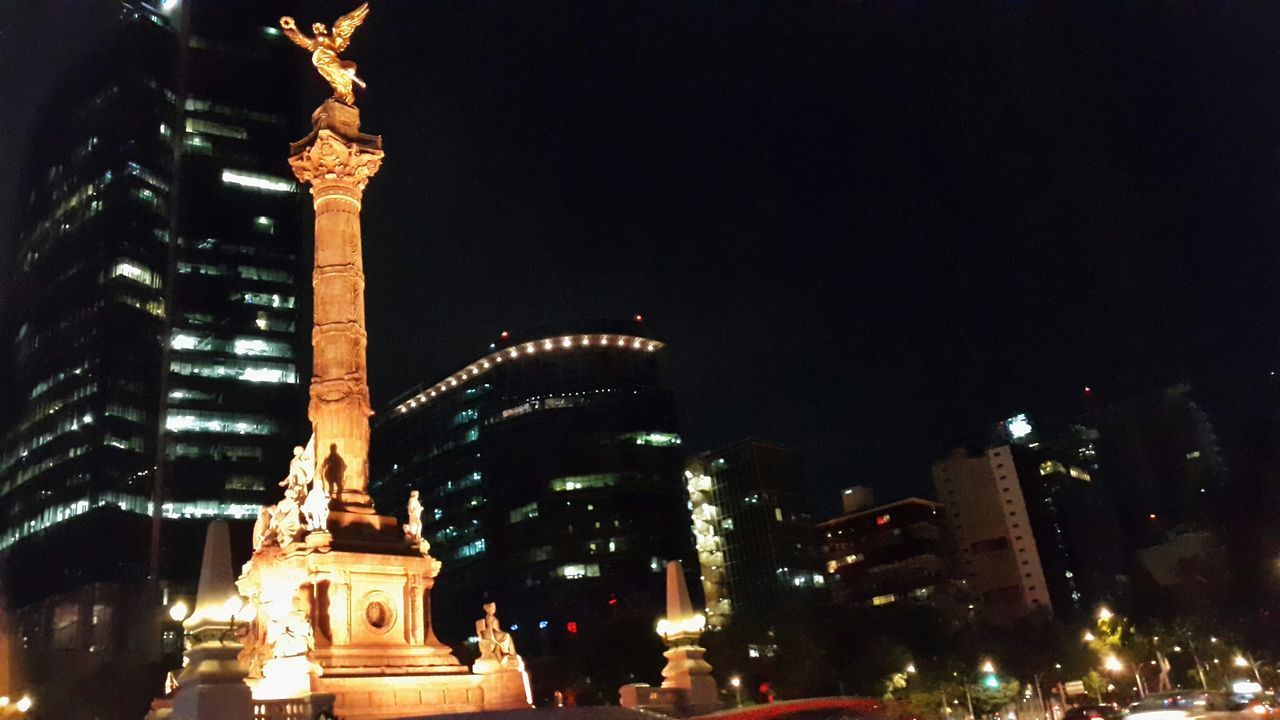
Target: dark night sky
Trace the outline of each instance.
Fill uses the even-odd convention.
[[[364,205],[371,370],[376,405],[420,381],[437,379],[478,355],[499,332],[566,318],[645,315],[650,331],[669,341],[688,448],[697,451],[753,434],[800,448],[827,508],[837,487],[868,482],[886,499],[925,488],[929,461],[957,433],[1092,385],[1102,394],[1179,379],[1239,389],[1277,362],[1280,254],[1280,5],[1269,2],[821,2],[378,0],[351,51],[371,89],[359,97],[367,132],[382,133],[389,156]],[[26,105],[69,47],[39,42],[72,15],[42,18],[11,6],[0,10],[0,91]],[[351,3],[297,1],[293,15],[327,21]],[[12,191],[11,168],[0,169],[0,199]],[[6,158],[21,144],[7,137],[0,148]],[[60,8],[72,3],[44,0],[29,5]]]

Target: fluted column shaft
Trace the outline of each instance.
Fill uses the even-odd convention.
[[[313,367],[308,415],[316,434],[317,469],[329,487],[335,509],[372,513],[372,502],[367,494],[370,404],[367,375],[364,285],[360,215],[364,188],[382,161],[381,138],[360,133],[358,110],[329,99],[313,115],[313,131],[306,139],[294,144],[290,163],[299,180],[310,185],[315,213],[315,246],[313,276],[314,320],[312,333]]]

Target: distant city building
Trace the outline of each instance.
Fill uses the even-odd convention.
[[[1080,417],[1078,422],[1094,431],[1093,449],[1126,542],[1135,550],[1160,544],[1179,534],[1216,529],[1215,509],[1226,500],[1219,495],[1226,486],[1226,468],[1212,423],[1192,397],[1189,385],[1175,385],[1158,392],[1091,410]]]
[[[959,558],[969,589],[981,598],[984,608],[992,616],[1016,618],[1038,611],[1052,612],[1052,603],[1021,483],[1008,445],[973,450],[957,449],[933,464],[932,473],[937,496],[946,506],[952,530],[956,538]]]
[[[148,579],[150,528],[157,464],[163,477],[162,515],[177,524],[217,516],[250,519],[287,467],[290,445],[306,441],[305,396],[298,367],[308,359],[306,339],[297,333],[300,224],[306,213],[305,197],[283,163],[292,131],[285,118],[295,118],[286,40],[277,34],[270,9],[241,3],[189,0],[181,3],[118,3],[119,16],[69,79],[49,78],[58,88],[37,117],[20,183],[16,237],[5,239],[14,275],[3,286],[9,298],[0,327],[11,393],[0,444],[0,549],[6,550],[6,592],[20,600],[26,653],[43,653],[56,638],[60,667],[102,668],[91,684],[114,688],[111,673],[147,672],[153,697],[166,664],[179,659],[180,644],[162,649],[138,612],[93,613],[93,631],[57,631],[73,613],[47,598],[98,595],[160,603],[160,589]],[[192,581],[200,548],[183,545],[168,527],[162,535],[158,580]],[[91,562],[68,552],[65,566],[49,562],[65,547],[83,548],[86,541],[112,547],[110,560]],[[35,678],[50,701],[73,674],[55,672]],[[94,538],[68,526],[74,518],[110,532]],[[125,657],[146,660],[150,665],[128,665]],[[42,712],[68,717],[47,703]],[[54,612],[35,611],[52,601]]]
[[[823,544],[829,588],[833,602],[851,606],[882,606],[900,602],[928,602],[951,593],[954,548],[942,504],[918,498],[910,498],[880,506],[861,509],[817,525]]]
[[[626,611],[657,619],[664,608],[664,563],[677,558],[693,569],[694,554],[676,406],[662,369],[663,343],[647,335],[641,322],[594,322],[504,337],[484,354],[448,376],[403,394],[379,415],[373,429],[371,491],[382,512],[401,513],[411,489],[422,494],[424,533],[444,565],[435,610],[439,628],[464,627],[482,599],[496,600],[511,628],[524,628],[522,646],[530,654],[555,653],[572,635],[597,633],[610,616]]]
[[[730,610],[734,622],[757,628],[767,628],[776,618],[776,613],[793,601],[820,597],[826,585],[825,574],[800,455],[796,451],[772,442],[748,439],[722,450],[702,454],[689,464],[690,475],[709,478],[723,551],[723,573],[704,566],[702,575],[716,578],[718,602]]]
[[[841,491],[841,506],[844,514],[856,513],[874,506],[874,493],[872,488],[864,486],[855,486]]]
[[[1075,424],[1041,427],[1023,413],[1002,422],[984,439],[969,444],[934,465],[933,477],[939,499],[946,503],[968,585],[996,613],[1008,613],[1010,607],[1028,611],[1044,608],[1068,622],[1088,617],[1095,605],[1122,595],[1133,558],[1122,536],[1100,465],[1095,430]],[[1017,569],[1023,602],[1012,602],[1011,569]]]

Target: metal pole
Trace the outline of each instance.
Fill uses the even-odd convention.
[[[1255,679],[1259,685],[1262,685],[1262,681],[1260,675],[1257,664],[1253,657],[1251,653],[1247,654],[1247,658],[1251,666],[1251,668],[1255,676]]]
[[[976,720],[976,714],[975,716],[973,705],[968,683],[966,682],[964,686],[965,693],[969,716],[969,720]]]
[[[1200,660],[1195,650],[1194,642],[1188,634],[1187,638],[1188,646],[1191,654],[1196,665],[1197,672],[1202,683],[1202,689],[1207,691],[1208,687],[1207,678]]]
[[[1041,685],[1041,673],[1037,673],[1034,678],[1037,696],[1040,707],[1040,714],[1043,719],[1047,719],[1050,714],[1047,710],[1045,703]]]

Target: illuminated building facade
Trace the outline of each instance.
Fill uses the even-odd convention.
[[[1036,427],[1026,415],[1019,415],[1000,423],[984,442],[957,449],[933,466],[934,485],[956,538],[963,579],[992,616],[1014,617],[1036,611],[1050,612],[1067,622],[1087,618],[1093,607],[1123,591],[1130,560],[1105,483],[1101,482],[1095,430],[1072,424],[1062,429]]]
[[[1008,444],[989,448],[957,449],[932,465],[932,473],[937,496],[946,506],[952,530],[956,538],[959,558],[968,586],[981,599],[985,611],[993,617],[1017,618],[1036,612],[1052,613],[1053,607],[1021,483]]]
[[[733,622],[757,630],[767,630],[783,607],[822,596],[827,583],[801,460],[798,452],[779,444],[749,438],[723,450],[704,453],[689,465],[690,474],[709,477],[724,562],[718,585],[719,602],[731,610]]]
[[[717,502],[713,480],[704,462],[700,459],[691,460],[685,471],[689,501],[689,507],[705,602],[704,612],[709,628],[720,629],[727,625],[732,615],[732,601],[730,596],[720,508]]]
[[[164,3],[170,14],[125,4],[114,32],[52,101],[41,119],[29,162],[18,233],[5,340],[16,359],[11,378],[18,403],[0,458],[0,547],[103,504],[149,515],[159,424],[163,420],[166,517],[251,516],[304,430],[284,422],[306,403],[298,372],[307,345],[296,331],[299,229],[304,195],[275,162],[289,135],[284,121],[289,99],[269,77],[280,72],[269,57],[286,43],[261,24],[228,21],[243,3]],[[184,15],[193,25],[188,33],[175,26]]]
[[[377,415],[373,430],[371,492],[382,512],[402,514],[410,490],[421,492],[424,532],[443,564],[434,611],[441,632],[463,627],[483,598],[495,600],[513,629],[519,629],[523,653],[558,654],[573,637],[599,631],[610,616],[629,611],[656,620],[663,608],[664,569],[667,560],[678,559],[692,569],[693,551],[675,403],[662,375],[663,343],[646,336],[639,322],[598,322],[532,332],[518,339],[507,335],[485,355],[439,381],[413,389]]]
[[[162,3],[119,3],[119,15],[71,76],[59,82],[35,123],[21,182],[16,235],[5,244],[12,270],[1,328],[10,395],[0,447],[0,539],[10,600],[21,604],[31,658],[47,650],[57,613],[37,611],[55,597],[97,592],[102,584],[131,591],[100,590],[146,604],[163,600],[140,592],[151,562],[149,537],[158,458],[163,486],[160,579],[193,583],[200,546],[184,543],[185,526],[216,515],[252,521],[265,494],[284,473],[292,444],[305,441],[305,391],[297,371],[309,362],[307,339],[297,332],[300,232],[306,216],[305,198],[281,158],[297,128],[286,128],[285,117],[296,117],[285,76],[287,41],[272,29],[276,14],[264,3],[174,0]],[[124,637],[157,637],[150,629],[123,626],[140,621],[141,613],[119,611],[90,619],[113,627],[93,630],[121,639],[105,645],[65,631],[58,655],[66,665],[163,675],[158,644],[126,644]],[[181,636],[165,658],[179,659]],[[83,552],[95,542],[111,552]],[[132,718],[145,711],[145,704],[127,710]],[[120,703],[141,701],[124,692]]]
[[[910,498],[893,503],[859,510],[819,524],[818,528],[823,545],[829,589],[834,602],[850,606],[881,606],[906,602],[932,602],[951,594],[954,568],[952,543],[942,504],[918,498]]]

